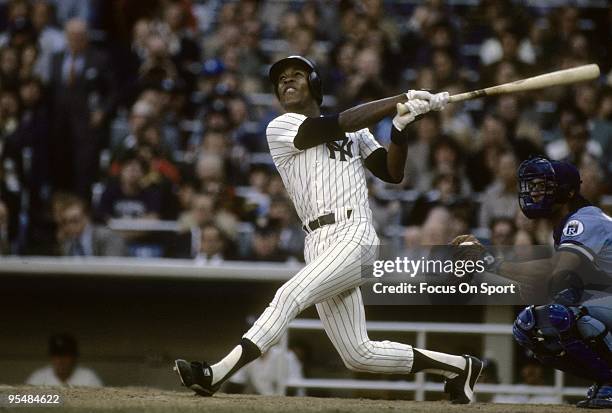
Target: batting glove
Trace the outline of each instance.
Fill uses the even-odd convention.
[[[450,96],[448,92],[443,92],[435,94],[432,95],[430,100],[429,100],[431,107],[432,110],[439,111],[443,110],[447,103],[448,103],[449,99]]]
[[[417,99],[413,99],[403,103],[399,103],[396,105],[397,113],[393,119],[393,125],[398,131],[402,131],[407,125],[415,120],[417,116],[424,114],[430,111],[430,104],[425,100]]]
[[[417,99],[425,100],[429,102],[432,110],[438,111],[443,110],[445,106],[448,103],[450,94],[448,92],[444,92],[433,94],[425,90],[409,90],[406,94],[408,101],[412,100]]]

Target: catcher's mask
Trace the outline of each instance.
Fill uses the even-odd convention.
[[[580,184],[580,176],[576,167],[568,162],[548,160],[542,157],[534,157],[521,163],[518,170],[519,197],[519,205],[525,216],[531,219],[549,217],[553,211],[554,204],[565,204],[579,194]]]

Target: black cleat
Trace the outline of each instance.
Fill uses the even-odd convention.
[[[221,384],[212,385],[212,370],[206,362],[191,362],[181,359],[176,359],[175,364],[174,371],[176,371],[183,385],[192,390],[199,395],[205,397],[211,397],[219,388]]]
[[[452,379],[447,379],[445,383],[444,391],[450,395],[451,404],[468,404],[472,402],[474,398],[474,387],[483,369],[483,362],[477,358],[469,355],[464,355],[466,362],[466,367],[458,376]]]

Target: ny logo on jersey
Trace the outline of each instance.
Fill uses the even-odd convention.
[[[352,147],[353,141],[348,138],[349,137],[344,137],[341,141],[329,142],[327,143],[327,147],[330,152],[330,159],[336,159],[336,151],[340,152],[340,161],[347,161],[346,156],[352,158],[353,156],[352,151]]]

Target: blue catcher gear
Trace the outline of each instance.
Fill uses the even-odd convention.
[[[579,193],[580,185],[580,176],[576,167],[567,162],[553,161],[540,157],[534,157],[521,163],[518,170],[519,196],[519,205],[524,215],[531,219],[548,217],[552,212],[554,204],[568,202],[572,197],[570,192],[574,191],[573,196]]]
[[[270,67],[269,74],[269,78],[274,87],[274,91],[277,98],[279,97],[278,92],[278,79],[283,69],[289,64],[297,64],[303,67],[308,71],[309,75],[308,79],[309,89],[312,96],[317,102],[319,106],[322,104],[323,97],[321,77],[314,63],[310,60],[302,56],[296,55],[292,55],[276,62]]]
[[[596,383],[590,387],[587,392],[587,399],[580,401],[575,405],[579,408],[590,408],[597,409],[612,408],[612,383],[600,384]]]
[[[599,383],[612,381],[612,334],[601,321],[591,316],[584,307],[567,307],[561,304],[550,304],[542,306],[530,306],[524,309],[518,316],[513,327],[513,334],[517,342],[531,351],[535,357],[544,364]]]

